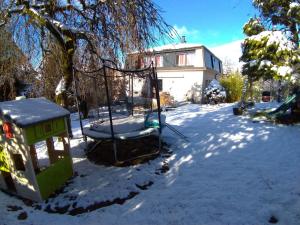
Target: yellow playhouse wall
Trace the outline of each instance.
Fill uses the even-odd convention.
[[[35,201],[40,201],[42,200],[35,177],[35,174],[32,163],[30,159],[30,153],[29,146],[25,145],[25,142],[23,130],[14,125],[12,127],[14,135],[12,139],[7,140],[4,135],[0,135],[0,144],[4,145],[4,150],[8,157],[8,161],[10,165],[11,173],[12,178],[13,178],[17,193],[16,194],[25,198],[31,199]],[[16,170],[12,158],[12,154],[21,154],[25,167],[25,171]],[[2,177],[2,181],[0,181],[0,188],[7,189]],[[0,119],[0,125],[2,125],[2,121]]]

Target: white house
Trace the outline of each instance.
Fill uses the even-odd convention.
[[[207,87],[210,81],[222,73],[222,61],[213,54],[209,49],[202,45],[192,44],[183,42],[178,44],[171,44],[159,47],[153,49],[149,49],[146,53],[142,54],[133,53],[128,55],[127,66],[130,68],[142,68],[148,66],[153,61],[157,69],[157,73],[159,81],[159,85],[160,91],[167,92],[177,101],[191,100],[195,102],[201,102],[203,99],[203,91],[205,87]]]

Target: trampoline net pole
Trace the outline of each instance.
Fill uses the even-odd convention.
[[[117,148],[114,134],[113,123],[112,116],[111,103],[109,93],[107,77],[106,70],[105,62],[103,59],[103,72],[105,83],[105,88],[107,100],[107,104],[109,113],[110,127],[111,132],[111,136],[113,143],[113,147],[115,159],[115,161],[119,160],[117,158]]]
[[[162,128],[161,119],[161,113],[160,102],[160,98],[158,84],[158,79],[157,74],[153,65],[153,61],[152,64],[152,69],[153,75],[155,82],[154,81],[155,85],[155,88],[157,104],[158,115],[159,125],[159,134],[161,134],[161,126]]]
[[[82,119],[80,111],[79,103],[78,98],[77,80],[76,80],[74,67],[73,66],[72,72],[74,84],[75,98],[77,110],[79,118],[81,132],[86,145],[87,145],[87,139],[85,135],[83,133],[83,128]]]

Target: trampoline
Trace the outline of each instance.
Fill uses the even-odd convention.
[[[97,145],[103,141],[111,141],[114,154],[115,161],[119,163],[118,152],[116,140],[136,139],[152,135],[158,136],[158,150],[149,154],[158,154],[161,149],[161,129],[166,117],[161,117],[160,102],[158,84],[156,71],[152,64],[148,67],[144,69],[132,70],[126,70],[118,68],[115,63],[109,60],[105,60],[101,59],[101,68],[91,71],[83,71],[75,68],[74,78],[75,84],[75,90],[77,98],[77,106],[79,115],[81,130],[86,142],[87,137],[97,141],[95,145],[89,150],[95,150]],[[81,79],[89,80],[91,88],[88,97],[87,103],[89,110],[89,123],[83,127],[82,117],[80,110],[80,102],[83,98],[79,85]]]

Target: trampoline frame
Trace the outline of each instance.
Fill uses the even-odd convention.
[[[117,153],[118,151],[116,141],[117,139],[121,140],[130,139],[136,139],[147,136],[154,135],[158,135],[158,144],[159,148],[156,152],[144,155],[143,157],[152,155],[157,154],[161,151],[161,134],[162,128],[161,113],[160,100],[157,75],[156,68],[154,67],[152,62],[150,66],[144,69],[134,70],[129,70],[119,69],[113,61],[109,60],[101,59],[102,67],[96,70],[92,71],[82,71],[74,67],[73,76],[75,93],[76,97],[76,104],[80,122],[80,126],[82,134],[87,145],[87,137],[88,137],[97,141],[92,148],[92,151],[103,140],[111,139],[112,142],[115,162],[123,162],[118,159]],[[158,115],[159,127],[157,128],[147,128],[139,131],[135,131],[126,133],[121,133],[117,134],[114,132],[114,128],[112,112],[112,103],[110,98],[109,91],[107,69],[109,69],[120,72],[122,75],[122,77],[129,76],[129,86],[131,91],[131,95],[132,107],[131,113],[133,116],[133,105],[134,107],[133,98],[133,84],[134,74],[140,73],[146,71],[150,71],[152,76],[149,76],[151,81],[151,91],[154,86],[155,92],[155,96],[157,103],[157,111]],[[110,125],[110,134],[93,130],[83,127],[82,118],[80,111],[79,103],[78,86],[77,81],[75,78],[75,73],[80,72],[87,75],[91,73],[100,72],[101,70],[104,78],[105,89]],[[130,159],[127,159],[126,161],[135,159],[141,157],[141,156]],[[109,67],[108,63],[113,64]],[[141,77],[145,79],[147,77]],[[152,110],[152,104],[151,107]]]

